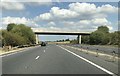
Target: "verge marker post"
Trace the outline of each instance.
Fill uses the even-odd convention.
[[[98,49],[96,49],[96,57],[98,57],[99,56]]]

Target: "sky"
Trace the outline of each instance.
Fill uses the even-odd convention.
[[[3,2],[1,3],[0,4],[0,8],[2,8],[2,16],[0,12],[0,16],[1,17],[0,24],[0,29],[5,29],[7,25],[7,24],[12,23],[20,24],[21,23],[26,25],[29,26],[35,30],[48,31],[68,32],[92,32],[96,30],[99,26],[107,26],[110,30],[110,32],[113,32],[118,30],[118,3],[116,2]],[[69,38],[70,39],[74,39],[78,36],[70,36],[48,35],[39,35],[39,39],[43,41],[52,41],[56,40]]]

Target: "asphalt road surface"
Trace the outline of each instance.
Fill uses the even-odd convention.
[[[53,45],[48,45],[44,47],[38,46],[30,49],[24,50],[23,51],[23,52],[16,53],[14,54],[6,55],[2,57],[2,73],[5,74],[114,74],[115,72],[115,70],[107,70],[107,68],[102,67],[96,64],[95,63],[88,60],[84,57],[82,57],[70,51],[70,50],[74,50],[72,49],[68,50],[65,46]],[[113,65],[106,64],[104,65],[109,66]],[[89,57],[85,56],[88,58],[91,58]],[[95,60],[98,62],[100,61]]]

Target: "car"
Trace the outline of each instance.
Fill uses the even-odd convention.
[[[42,41],[41,46],[46,46],[46,44],[47,43],[43,42]]]

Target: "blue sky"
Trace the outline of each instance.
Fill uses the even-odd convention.
[[[96,30],[97,28],[98,27],[102,25],[107,26],[110,30],[110,32],[116,31],[118,28],[118,13],[117,15],[118,9],[118,3],[116,2],[91,2],[87,3],[77,2],[41,2],[3,2],[1,8],[2,6],[2,27],[3,29],[6,28],[7,24],[12,23],[20,23],[27,24],[25,25],[32,27],[30,28],[38,29],[42,31],[57,31],[62,32],[60,31],[71,32],[92,32]],[[54,40],[67,38],[74,39],[77,37],[75,36],[48,36],[40,35],[39,38],[44,41],[49,40]]]

